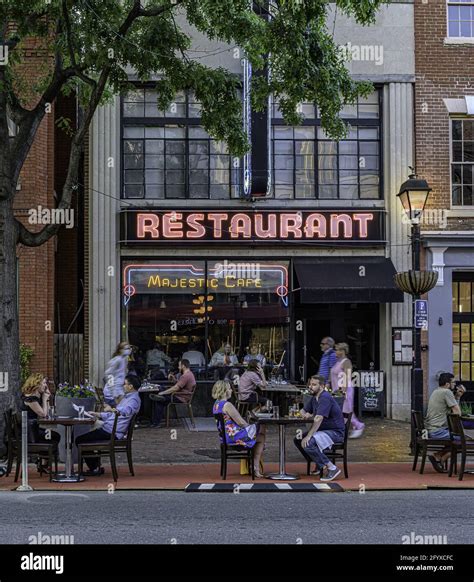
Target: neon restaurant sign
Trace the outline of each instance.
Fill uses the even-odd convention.
[[[318,211],[249,211],[241,212],[227,211],[168,211],[156,212],[137,210],[126,210],[121,213],[121,239],[123,243],[161,243],[165,242],[184,243],[240,243],[245,242],[270,243],[274,241],[314,243],[318,244],[346,244],[351,243],[384,244],[384,219],[383,211],[375,209],[361,210],[354,211],[324,210]]]
[[[253,263],[225,261],[208,264],[207,273],[204,264],[178,263],[174,264],[145,262],[125,265],[123,272],[123,299],[125,307],[134,295],[156,293],[168,294],[179,293],[251,293],[270,292],[275,293],[281,298],[283,305],[288,306],[288,270],[286,266],[277,264],[252,262]]]

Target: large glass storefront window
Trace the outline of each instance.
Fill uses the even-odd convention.
[[[259,359],[268,374],[289,378],[289,323],[288,262],[252,262],[237,260],[196,261],[192,259],[172,261],[124,261],[122,272],[123,335],[138,349],[136,358],[139,363],[138,373],[146,374],[153,367],[160,367],[164,373],[176,364],[179,358],[186,356],[200,379],[221,377],[232,368],[242,371],[250,359]]]

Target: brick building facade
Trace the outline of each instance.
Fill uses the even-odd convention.
[[[39,247],[18,246],[18,295],[20,326],[20,341],[34,351],[29,370],[42,372],[50,378],[54,378],[54,336],[56,332],[65,332],[73,320],[81,299],[78,281],[82,267],[82,249],[78,242],[79,230],[76,224],[73,229],[62,228],[58,235]],[[29,211],[39,207],[53,209],[57,203],[56,193],[60,193],[67,169],[70,138],[56,123],[59,117],[69,118],[74,128],[76,116],[76,98],[60,97],[52,106],[50,112],[46,114],[36,133],[35,139],[20,176],[15,204],[15,215],[32,231],[39,231],[44,225],[29,224]],[[33,40],[29,40],[24,46],[24,59],[18,74],[26,87],[33,87],[38,78],[39,70],[42,74],[50,56]],[[78,317],[72,331],[81,330],[82,322]],[[38,97],[32,94],[27,97],[31,107]],[[73,200],[73,206],[77,215],[77,200]]]
[[[474,362],[472,348],[474,344],[474,305],[472,299],[474,264],[474,198],[473,194],[474,146],[474,3],[442,0],[415,0],[415,65],[416,69],[415,100],[416,172],[427,180],[432,189],[422,224],[426,267],[437,270],[439,274],[438,284],[429,296],[430,310],[429,330],[426,335],[428,373],[425,377],[430,391],[435,386],[437,374],[441,371],[452,371],[471,391],[474,385]]]

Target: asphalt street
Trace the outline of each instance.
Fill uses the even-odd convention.
[[[473,490],[407,492],[323,493],[196,493],[152,491],[92,492],[36,492],[30,493],[0,492],[0,543],[27,544],[30,536],[59,535],[74,536],[74,544],[118,544],[123,543],[148,544],[216,544],[239,543],[300,544],[337,543],[374,544],[401,543],[404,535],[432,535],[447,536],[447,543],[462,544],[471,543],[474,529]]]

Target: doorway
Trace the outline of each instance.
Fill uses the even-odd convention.
[[[296,319],[302,321],[303,325],[302,333],[296,333],[295,350],[295,378],[299,381],[303,381],[303,372],[305,381],[312,375],[317,373],[321,356],[320,342],[323,337],[330,336],[337,342],[346,342],[349,346],[353,369],[368,370],[372,368],[379,369],[379,304],[318,304],[296,307]]]

